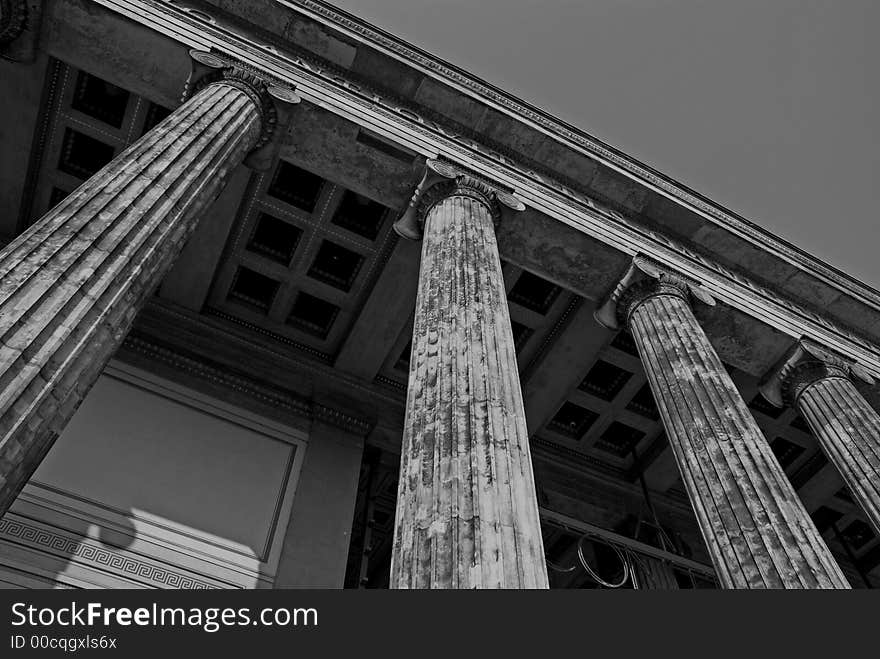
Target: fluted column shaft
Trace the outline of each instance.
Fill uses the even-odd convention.
[[[544,588],[548,586],[533,473],[513,339],[494,229],[491,197],[459,180],[426,212],[402,452],[391,578],[391,588]]]
[[[693,313],[683,288],[654,282],[635,296],[628,306],[629,325],[644,366],[689,497],[722,585],[728,588],[848,588],[848,584],[782,470],[761,431]]]
[[[674,590],[679,589],[673,570],[669,563],[655,557],[641,555],[636,557],[632,564],[635,582],[639,589],[650,590]]]
[[[147,296],[163,276],[194,229],[201,212],[215,199],[231,170],[238,165],[261,136],[260,96],[243,83],[224,81],[208,85],[111,162],[0,252],[0,514],[4,513],[85,396],[122,340]]]
[[[796,407],[807,422],[828,458],[841,474],[854,499],[866,514],[876,530],[880,533],[880,416],[867,402],[850,379],[838,369],[824,364],[805,364],[794,398]]]

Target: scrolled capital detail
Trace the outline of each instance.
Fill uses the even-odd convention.
[[[429,159],[426,163],[425,171],[413,194],[407,207],[393,226],[395,231],[403,237],[414,240],[421,239],[425,220],[430,210],[444,199],[455,196],[469,197],[482,204],[489,210],[494,226],[497,228],[505,209],[520,211],[525,209],[525,205],[513,194],[497,187],[489,181],[458,168],[444,161]]]
[[[28,18],[28,3],[24,0],[0,0],[0,44],[6,44],[14,40],[24,31]]]
[[[806,338],[802,338],[795,345],[762,380],[759,389],[764,398],[778,407],[794,406],[802,393],[813,384],[825,379],[836,378],[873,383],[873,377],[855,362]]]
[[[714,298],[698,283],[680,274],[667,269],[648,258],[638,254],[633,260],[629,268],[602,305],[597,308],[594,316],[599,323],[610,329],[619,329],[628,325],[633,312],[641,303],[654,297],[664,295],[677,297],[690,304],[695,300],[711,306],[715,304]]]
[[[192,68],[190,75],[185,84],[181,101],[184,102],[209,85],[219,83],[235,87],[247,95],[258,109],[261,117],[261,135],[252,150],[257,151],[272,140],[278,120],[278,104],[295,104],[300,102],[294,86],[224,54],[193,49],[190,53]]]

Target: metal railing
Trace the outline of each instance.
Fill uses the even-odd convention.
[[[677,554],[583,521],[568,516],[541,506],[540,513],[542,520],[579,538],[577,547],[580,560],[585,570],[594,580],[607,587],[619,587],[630,579],[634,587],[639,587],[637,579],[633,574],[640,557],[650,557],[664,562],[686,573],[717,583],[717,579],[714,569],[709,565],[692,560]],[[585,539],[597,540],[607,545],[618,554],[624,567],[623,576],[618,584],[611,584],[604,581],[593,572],[583,557],[582,546]]]

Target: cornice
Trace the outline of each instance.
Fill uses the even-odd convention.
[[[880,308],[880,292],[847,274],[816,259],[796,246],[773,235],[750,221],[647,165],[638,161],[592,135],[575,127],[532,105],[520,100],[498,88],[348,13],[320,0],[279,0],[285,5],[366,43],[429,74],[478,99],[536,127],[557,140],[593,157],[678,201],[765,250],[769,247],[792,263],[807,269],[852,294],[870,301],[875,307]]]
[[[306,400],[231,371],[188,356],[143,337],[130,334],[123,343],[124,348],[150,360],[154,363],[159,362],[200,379],[244,394],[260,403],[312,421],[320,421],[340,428],[357,435],[364,436],[371,430],[373,425],[368,419],[360,418],[329,406]]]
[[[531,171],[524,171],[509,159],[468,142],[454,140],[439,126],[422,121],[411,112],[388,106],[383,100],[348,82],[336,73],[324,71],[299,57],[280,52],[276,47],[247,40],[229,30],[189,16],[178,7],[154,0],[93,0],[115,12],[147,26],[185,45],[202,49],[222,48],[224,52],[295,85],[302,97],[429,158],[441,155],[461,166],[490,174],[492,178],[512,190],[529,206],[626,254],[634,255],[640,252],[687,277],[698,280],[718,299],[795,338],[806,335],[862,362],[880,375],[880,350],[875,335],[868,340],[844,326],[789,300],[729,269],[711,261],[680,243],[638,224],[581,193]],[[864,304],[880,309],[880,294],[869,290],[865,295],[856,294]],[[760,242],[765,248],[773,243],[764,236]]]
[[[629,480],[629,471],[602,461],[592,456],[561,445],[536,435],[529,439],[530,450],[533,461],[549,464],[587,479],[598,481],[605,486],[632,493],[641,493],[640,489]],[[659,501],[666,507],[675,509],[684,514],[691,510],[689,501],[686,495],[680,495],[668,491],[664,493],[656,493]]]
[[[520,377],[523,383],[527,382],[544,358],[556,339],[570,323],[572,318],[584,302],[584,298],[572,294],[571,299],[563,312],[543,339],[527,365],[521,371]]]

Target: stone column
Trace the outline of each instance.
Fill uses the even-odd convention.
[[[469,176],[462,175],[444,163],[431,162],[407,212],[394,227],[406,237],[418,238],[423,224],[424,239],[416,305],[390,583],[392,588],[548,588],[532,465],[511,327],[494,229],[503,205],[521,211],[524,207],[515,198]]]
[[[689,497],[721,583],[726,588],[848,588],[848,584],[774,456],[766,440],[691,309],[691,297],[713,305],[713,299],[699,287],[660,269],[642,256],[638,257],[607,303],[597,313],[597,319],[609,326],[627,325],[633,335]]]
[[[880,533],[880,417],[855,387],[855,378],[872,384],[873,377],[856,364],[803,338],[761,387],[761,392],[772,404],[794,406],[807,422],[829,460],[838,470],[854,498],[864,511],[876,530]]]
[[[669,563],[653,556],[639,555],[631,563],[631,568],[634,573],[633,577],[638,589],[651,590],[677,590],[679,586],[672,568]]]
[[[216,198],[228,175],[254,147],[267,139],[274,112],[266,88],[252,75],[224,65],[217,57],[194,53],[213,72],[194,86],[195,94],[167,118],[102,169],[0,252],[0,509],[3,514],[51,446],[125,336],[137,312],[168,269],[194,229],[202,211]]]
[[[0,58],[15,62],[30,64],[34,62],[37,52],[37,48],[45,0],[0,0]]]

